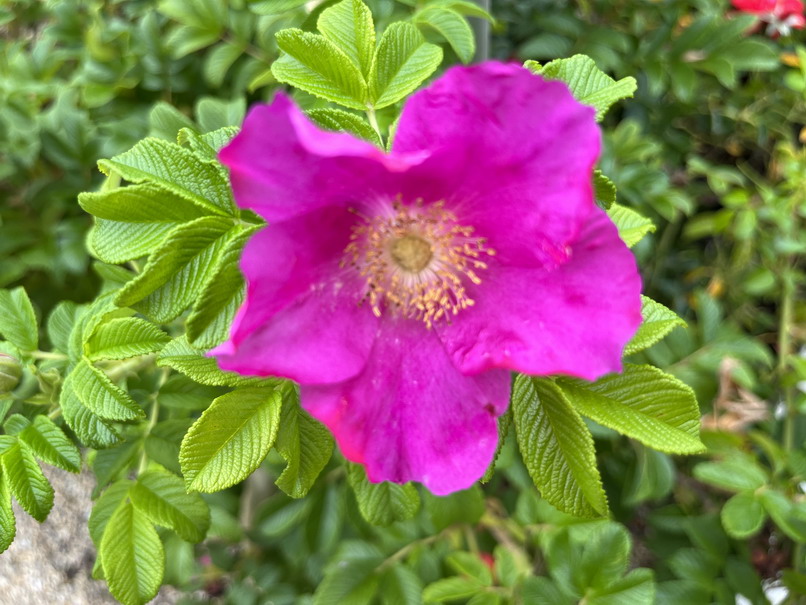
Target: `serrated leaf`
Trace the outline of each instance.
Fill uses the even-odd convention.
[[[330,108],[308,110],[307,115],[320,126],[326,129],[334,131],[347,132],[353,134],[382,148],[382,143],[378,134],[364,119],[357,115],[346,111]]]
[[[317,29],[346,55],[361,72],[365,77],[369,73],[375,48],[375,29],[371,11],[362,0],[344,0],[322,11],[317,21]]]
[[[705,449],[699,439],[700,415],[695,396],[692,389],[676,378],[652,366],[625,364],[623,374],[609,374],[592,383],[572,378],[558,378],[557,383],[573,406],[582,414],[605,426],[640,441],[649,447],[669,453],[684,454],[702,453]]]
[[[241,45],[225,42],[215,47],[205,58],[203,71],[205,80],[213,87],[220,87],[222,84],[227,73],[234,63],[239,58],[244,54],[245,50]]]
[[[592,436],[579,415],[567,400],[557,385],[551,380],[518,375],[513,383],[512,406],[518,444],[528,471],[544,499],[561,510],[579,516],[588,517],[605,516],[608,510],[606,498],[597,467]]]
[[[65,420],[81,442],[86,445],[97,449],[108,448],[120,442],[121,438],[112,421],[100,417],[85,407],[80,398],[73,387],[73,383],[69,375],[62,386],[60,397],[60,405]]]
[[[495,21],[491,14],[479,5],[469,0],[431,0],[428,4],[428,6],[442,7],[450,9],[466,16],[479,18],[494,23]]]
[[[246,99],[239,96],[229,100],[210,97],[203,98],[198,101],[195,108],[198,122],[203,132],[214,132],[223,128],[238,126],[242,123],[246,112]],[[221,173],[226,179],[226,172],[218,163],[212,163]]]
[[[617,189],[613,181],[606,176],[599,170],[594,170],[594,180],[595,198],[600,207],[606,210],[610,208],[616,201],[617,197]]]
[[[95,256],[108,263],[120,263],[146,256],[177,226],[209,214],[203,208],[150,182],[93,193],[81,193],[78,200],[84,210],[97,218],[89,237],[89,244]]]
[[[759,532],[767,517],[764,507],[753,492],[741,492],[730,498],[724,505],[720,513],[721,520],[727,534],[736,539],[743,540],[752,536]]]
[[[764,469],[748,456],[737,453],[727,458],[719,461],[701,463],[694,467],[693,474],[696,479],[723,489],[736,492],[757,490],[767,483],[768,477]]]
[[[656,228],[650,219],[644,217],[630,208],[613,203],[607,211],[608,215],[618,228],[619,235],[626,245],[631,248],[637,244],[643,237],[649,233],[655,232]]]
[[[11,290],[0,289],[0,335],[24,352],[36,351],[38,347],[38,326],[35,312],[27,294],[22,286]]]
[[[83,309],[84,308],[71,301],[61,301],[53,310],[48,317],[46,328],[47,334],[53,349],[65,353],[69,351],[69,343],[71,331]]]
[[[276,481],[276,485],[288,495],[294,498],[302,498],[308,493],[317,478],[330,459],[334,446],[334,441],[329,431],[300,407],[291,385],[285,385],[280,427],[275,446],[278,452],[288,464]]]
[[[173,320],[195,301],[212,276],[221,254],[230,237],[237,232],[230,220],[218,217],[203,217],[177,227],[154,251],[140,274],[124,286],[117,295],[116,304],[135,308],[155,321],[163,323]]]
[[[279,31],[276,35],[278,46],[286,53],[272,64],[272,73],[278,81],[289,84],[314,95],[345,106],[361,110],[366,109],[367,86],[359,69],[336,45],[323,36],[293,28]]]
[[[239,269],[238,263],[244,244],[260,226],[256,226],[245,230],[228,241],[222,252],[218,264],[198,298],[186,322],[188,338],[194,346],[205,349],[210,349],[219,344],[227,338],[231,324],[236,312],[243,302],[245,286],[244,281]]]
[[[466,600],[478,593],[484,590],[485,586],[477,579],[469,577],[453,577],[442,579],[432,583],[425,587],[423,594],[424,603],[439,603],[460,600]]]
[[[369,78],[369,101],[377,109],[396,103],[412,92],[437,69],[442,60],[442,48],[427,42],[420,31],[412,24],[404,22],[394,22],[384,31],[375,54]]]
[[[376,570],[383,560],[379,558],[344,559],[338,562],[338,567],[329,569],[324,578],[317,588],[313,600],[313,605],[369,605],[378,588],[379,576]]]
[[[46,519],[53,505],[54,492],[52,487],[42,472],[28,446],[19,441],[0,456],[3,475],[13,496],[24,510],[36,520],[42,522]]]
[[[412,518],[419,509],[420,505],[419,495],[415,487],[410,483],[402,485],[389,482],[373,483],[368,481],[363,467],[356,464],[348,463],[348,478],[355,495],[361,514],[369,523],[379,526],[387,526],[399,521],[404,521]]]
[[[382,577],[381,581],[384,588],[384,605],[421,605],[422,601],[423,584],[418,575],[410,568],[401,564],[392,566]]]
[[[194,122],[174,106],[163,101],[159,101],[151,109],[148,120],[149,126],[149,136],[152,136],[174,142],[180,129],[187,127],[194,128]]]
[[[81,469],[81,458],[79,450],[67,437],[64,433],[51,419],[44,415],[37,415],[30,424],[19,433],[18,438],[30,447],[32,451],[39,459],[48,464],[77,474]]]
[[[601,120],[612,105],[623,99],[632,97],[637,87],[637,81],[630,76],[617,81],[598,69],[593,59],[584,55],[576,55],[566,59],[559,59],[552,61],[541,68],[537,73],[550,80],[560,80],[567,84],[572,93],[577,100],[584,104],[593,106],[596,110],[597,120]]]
[[[168,191],[193,203],[210,213],[221,215],[234,215],[235,208],[229,183],[218,167],[212,163],[201,162],[188,150],[176,144],[154,138],[146,138],[138,143],[130,150],[107,160],[100,160],[98,164],[101,171],[107,174],[114,172],[132,183],[150,182],[164,188]]]
[[[154,598],[161,584],[165,565],[163,547],[156,530],[146,516],[135,508],[127,501],[117,509],[105,528],[99,551],[105,577],[112,595],[124,605],[143,605]]]
[[[281,396],[275,389],[247,388],[237,390],[217,398],[212,404],[191,427],[182,443],[180,451],[180,463],[188,490],[208,492],[218,491],[240,482],[255,470],[263,460],[274,443],[277,434],[281,407]]]
[[[142,319],[130,317],[114,319],[101,325],[90,338],[86,346],[89,360],[120,360],[156,352],[172,339],[158,327],[152,323]]]
[[[234,126],[227,126],[207,133],[201,134],[192,129],[187,128],[180,130],[178,137],[179,144],[188,145],[193,152],[203,160],[212,161],[217,161],[217,153],[235,137],[241,128]]]
[[[108,487],[101,495],[95,503],[91,512],[88,523],[88,529],[92,540],[96,547],[99,548],[103,537],[106,526],[116,511],[128,499],[128,492],[134,482],[128,479],[122,479]]]
[[[637,332],[625,347],[624,355],[629,355],[647,349],[661,340],[676,327],[686,327],[686,322],[675,313],[663,305],[647,297],[642,295],[642,314],[643,320]]]
[[[193,422],[192,418],[172,418],[158,423],[149,433],[145,441],[145,451],[148,457],[176,475],[181,476],[181,467],[179,463],[179,454],[181,442]],[[207,400],[208,405],[211,399]]]
[[[209,386],[255,386],[259,385],[270,386],[281,384],[279,379],[269,378],[245,377],[233,372],[226,372],[219,369],[215,359],[211,357],[207,357],[204,350],[197,349],[188,343],[184,336],[172,341],[162,349],[158,355],[157,366],[167,366],[172,368],[201,384]]]
[[[596,590],[586,597],[585,602],[591,605],[653,605],[655,601],[655,590],[654,576],[651,570],[642,568],[633,570],[622,578],[618,579],[605,588]]]
[[[0,554],[6,551],[13,541],[16,534],[16,522],[12,506],[10,489],[4,474],[0,471]]]
[[[149,471],[140,475],[129,491],[129,496],[134,506],[148,517],[154,523],[174,530],[179,537],[189,542],[196,543],[204,539],[210,524],[210,511],[207,505],[198,494],[186,492],[182,479],[164,471]]]
[[[84,344],[94,331],[97,326],[111,313],[119,309],[114,302],[115,291],[111,291],[99,295],[91,304],[82,307],[77,317],[70,334],[67,353],[71,363],[78,363],[84,355]]]
[[[473,32],[465,18],[459,13],[449,8],[429,5],[424,9],[415,14],[414,19],[415,23],[433,28],[448,42],[461,61],[466,64],[472,61],[476,48]]]

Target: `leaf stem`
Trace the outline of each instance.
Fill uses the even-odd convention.
[[[31,357],[35,359],[46,360],[52,360],[63,361],[68,359],[68,356],[64,354],[42,351],[37,350],[30,353]]]
[[[382,145],[383,146],[384,141],[381,132],[377,119],[376,113],[374,107],[368,106],[366,113],[370,124],[377,134]]]

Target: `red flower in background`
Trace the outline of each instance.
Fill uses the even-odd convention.
[[[806,17],[804,17],[804,4],[802,0],[732,0],[733,6],[740,11],[758,16],[760,20],[768,24],[767,33],[772,36],[789,35],[792,29],[803,29],[806,25]]]

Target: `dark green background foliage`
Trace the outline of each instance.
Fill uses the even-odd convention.
[[[284,87],[319,125],[385,144],[404,97],[454,63],[472,61],[484,11],[463,0],[366,0],[366,6],[326,0],[310,13],[303,0],[0,0],[0,552],[15,538],[12,495],[28,515],[44,520],[54,500],[40,463],[77,473],[87,465],[98,481],[88,530],[99,553],[93,571],[122,603],[145,603],[163,583],[206,594],[205,601],[240,604],[469,602],[473,605],[651,604],[767,602],[762,588],[772,582],[786,585],[791,603],[806,602],[806,392],[806,314],[803,260],[806,249],[806,51],[800,31],[790,38],[767,39],[723,0],[492,0],[491,56],[524,63],[542,76],[567,81],[578,98],[598,107],[606,144],[595,180],[597,196],[639,258],[645,286],[644,326],[628,347],[626,373],[590,384],[564,378],[515,377],[512,409],[500,422],[502,449],[481,486],[440,499],[413,485],[369,484],[362,469],[341,459],[328,432],[300,408],[296,386],[283,380],[246,378],[220,371],[203,352],[223,340],[243,292],[236,261],[246,239],[263,223],[235,206],[215,152],[236,132],[248,106]],[[327,21],[349,4],[359,44],[342,46]],[[558,453],[561,489],[536,462],[551,447]],[[352,76],[335,86],[329,69]],[[394,62],[414,55],[418,60],[398,70]],[[552,440],[529,438],[549,426]]]

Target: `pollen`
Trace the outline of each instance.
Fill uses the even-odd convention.
[[[474,304],[467,291],[468,283],[481,284],[480,274],[488,268],[487,259],[496,252],[487,246],[484,238],[476,236],[472,227],[460,225],[454,213],[446,209],[442,201],[425,206],[420,199],[414,204],[406,206],[396,201],[386,212],[370,217],[353,210],[359,220],[353,227],[342,265],[354,268],[366,281],[366,292],[362,302],[367,302],[376,316],[380,317],[385,312],[398,313],[406,317],[422,320],[429,329],[438,321],[446,321]]]

